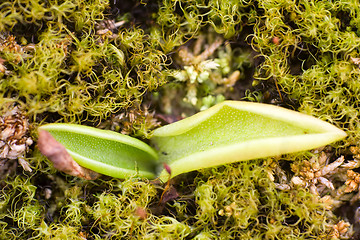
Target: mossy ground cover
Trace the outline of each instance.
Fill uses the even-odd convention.
[[[155,127],[183,118],[226,99],[264,102],[278,105],[306,113],[327,121],[346,131],[349,136],[346,140],[323,149],[273,158],[248,161],[199,171],[177,177],[171,182],[167,192],[163,193],[166,184],[135,178],[121,180],[104,177],[94,181],[86,181],[57,172],[33,144],[25,156],[32,172],[26,171],[12,159],[2,158],[0,168],[0,239],[322,239],[348,239],[358,234],[359,217],[357,212],[359,179],[357,171],[359,131],[359,84],[360,6],[358,1],[275,1],[271,0],[259,1],[139,1],[69,0],[47,1],[33,0],[2,1],[0,8],[0,103],[4,117],[15,105],[28,120],[30,136],[36,141],[36,127],[45,122],[70,122],[110,129],[141,138],[147,138]],[[349,165],[325,171],[340,156],[344,157]]]

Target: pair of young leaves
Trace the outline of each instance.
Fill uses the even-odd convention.
[[[266,157],[312,149],[328,144],[346,137],[345,132],[326,122],[304,114],[275,106],[266,104],[235,101],[226,101],[183,120],[159,128],[155,130],[150,140],[152,147],[137,139],[111,131],[73,124],[48,124],[40,127],[39,150],[47,157],[52,158],[46,151],[46,145],[52,141],[40,139],[46,134],[62,144],[67,153],[80,165],[93,171],[118,178],[125,178],[131,176],[147,177],[151,179],[158,176],[163,182],[180,174],[199,169],[240,161]],[[166,166],[164,170],[162,163]]]

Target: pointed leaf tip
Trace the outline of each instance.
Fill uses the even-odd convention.
[[[211,108],[180,121],[155,129],[151,142],[159,153],[161,162],[165,162],[172,170],[171,177],[194,170],[240,161],[266,157],[313,149],[347,137],[345,132],[328,123],[313,117],[298,112],[267,104],[236,101],[226,101]],[[159,177],[163,180],[168,180],[169,174],[164,169]]]

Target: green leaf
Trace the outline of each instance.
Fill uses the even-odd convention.
[[[226,101],[186,119],[173,123],[155,130],[151,142],[158,152],[160,157],[150,146],[137,139],[111,131],[73,124],[49,124],[41,126],[38,130],[47,130],[59,142],[65,146],[66,150],[78,164],[84,167],[103,174],[119,178],[124,178],[137,175],[141,177],[154,178],[157,165],[161,162],[166,163],[165,168],[160,175],[160,179],[164,181],[180,174],[200,169],[239,161],[272,156],[316,148],[346,137],[346,133],[332,125],[316,118],[286,109],[271,105],[256,103],[232,101]]]
[[[125,178],[131,176],[135,176],[151,178],[155,178],[155,170],[158,158],[157,153],[149,146],[145,143],[139,140],[113,131],[103,130],[85,126],[73,124],[67,124],[55,123],[41,126],[38,130],[46,130],[59,142],[63,145],[74,160],[80,165],[99,173],[118,178]]]
[[[167,164],[171,171],[171,178],[180,174],[199,169],[240,161],[273,156],[316,148],[344,138],[347,133],[326,122],[304,114],[272,105],[235,101],[226,101],[209,109],[177,122],[155,129],[151,142],[159,153],[159,161]],[[159,178],[164,181],[169,178],[169,170],[163,170]]]

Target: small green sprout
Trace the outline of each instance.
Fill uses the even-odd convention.
[[[234,101],[226,101],[193,116],[177,122],[156,129],[151,140],[158,152],[160,162],[166,162],[171,169],[171,177],[191,171],[239,161],[266,157],[307,150],[319,147],[341,139],[347,136],[345,132],[326,122],[304,114],[272,105],[257,103]],[[169,173],[163,169],[159,179],[165,180],[169,178]]]
[[[226,101],[186,119],[156,129],[151,139],[151,143],[159,153],[161,163],[165,163],[170,169],[164,169],[160,175],[160,179],[164,181],[180,174],[196,170],[234,162],[278,155],[306,150],[322,146],[346,137],[346,133],[330,124],[310,116],[275,106],[257,103],[233,101]],[[158,154],[151,147],[137,139],[111,131],[72,124],[49,124],[40,127],[40,130],[47,130],[58,141],[63,144],[71,156],[81,165],[94,171],[118,178],[123,178],[136,174],[141,177],[152,178],[156,176],[155,169],[158,162]]]
[[[82,166],[97,172],[117,178],[124,178],[134,176],[153,178],[155,177],[155,168],[158,158],[157,154],[151,147],[139,140],[113,131],[105,130],[74,124],[64,124],[58,123],[56,124],[49,124],[41,126],[39,130],[46,130],[58,141],[65,146],[66,149],[73,159]]]

